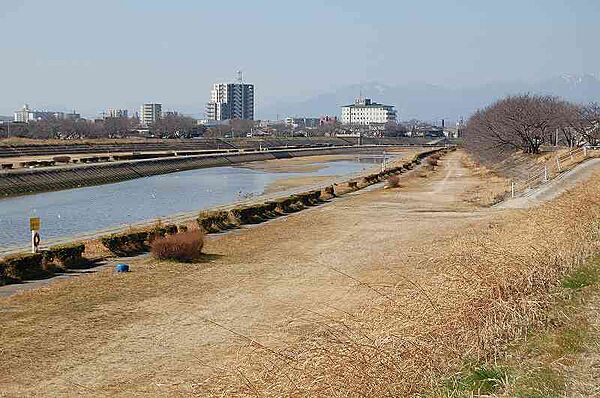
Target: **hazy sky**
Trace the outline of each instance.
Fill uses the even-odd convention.
[[[394,84],[417,82],[456,86],[508,80],[532,80],[568,73],[600,73],[600,0],[395,0],[268,1],[258,0],[201,1],[195,0],[0,0],[0,114],[9,115],[25,102],[36,108],[74,108],[87,115],[94,115],[108,107],[137,108],[141,102],[162,101],[164,109],[177,109],[202,115],[212,82],[233,80],[238,69],[242,69],[246,80],[256,84],[257,116],[261,116],[261,109],[278,100],[305,96],[330,90],[343,85],[372,81]]]

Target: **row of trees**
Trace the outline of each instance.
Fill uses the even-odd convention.
[[[101,120],[91,121],[83,119],[74,120],[68,119],[53,119],[36,121],[28,123],[10,123],[10,135],[27,138],[42,139],[68,139],[91,138],[117,138],[135,135],[140,126],[139,120],[135,118],[116,118],[105,118]],[[202,135],[204,128],[198,125],[193,118],[176,115],[167,115],[149,127],[150,134],[156,137],[167,138],[187,138]],[[6,123],[0,126],[0,137],[7,137],[9,133],[9,127]]]
[[[521,150],[526,153],[538,153],[543,145],[562,145],[571,147],[586,143],[594,146],[600,144],[600,105],[593,103],[583,105],[571,103],[557,97],[527,94],[523,94],[504,98],[485,108],[477,111],[469,120],[463,135],[466,147],[481,156],[489,158],[500,157],[503,153]]]

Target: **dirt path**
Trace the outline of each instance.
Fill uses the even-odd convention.
[[[132,273],[116,275],[107,269],[89,276],[58,282],[43,288],[0,300],[0,396],[84,396],[186,395],[195,389],[196,384],[259,344],[268,347],[281,347],[304,336],[307,330],[315,329],[324,317],[359,309],[373,298],[373,292],[356,281],[375,286],[386,281],[391,273],[404,273],[410,278],[428,278],[431,271],[420,267],[420,260],[439,240],[450,239],[468,228],[484,228],[498,212],[481,212],[464,200],[465,193],[483,182],[462,165],[460,152],[446,156],[438,170],[424,178],[421,170],[403,178],[399,189],[358,192],[330,203],[258,226],[222,236],[210,236],[206,248],[209,260],[201,264],[159,263],[149,258],[132,262]]]

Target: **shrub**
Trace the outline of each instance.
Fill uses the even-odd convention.
[[[65,245],[52,247],[44,252],[44,261],[54,263],[58,263],[58,267],[65,269],[78,267],[86,263],[82,255],[85,250],[85,245],[81,243],[77,244]]]
[[[231,212],[220,210],[218,211],[207,211],[200,213],[199,217],[197,218],[197,222],[201,230],[202,230],[206,233],[215,233],[220,232],[224,230],[234,228],[239,225],[239,223],[234,214]]]
[[[427,158],[427,164],[433,168],[434,168],[439,165],[438,159],[439,161],[439,157],[435,157],[435,154],[434,156]]]
[[[332,185],[324,188],[323,192],[326,197],[335,197],[335,193],[334,186]]]
[[[391,175],[393,176],[388,177],[386,181],[386,186],[390,188],[396,188],[400,187],[400,177],[396,175]]]
[[[3,271],[4,278],[10,280],[21,280],[34,279],[47,276],[50,273],[43,269],[42,264],[43,257],[41,253],[30,253],[26,254],[23,254],[11,256],[3,259],[0,265]]]
[[[55,156],[52,158],[54,162],[61,163],[69,163],[71,160],[71,156],[61,155],[59,156]]]
[[[188,229],[187,225],[183,224],[182,224],[178,226],[178,231],[181,232],[187,232],[188,230]]]
[[[168,236],[154,240],[151,244],[151,252],[155,258],[165,260],[174,260],[182,262],[191,262],[200,258],[202,249],[204,244],[204,235],[201,231],[195,230]]]
[[[146,231],[142,231],[140,232],[135,232],[118,234],[114,234],[101,238],[101,243],[114,254],[120,256],[124,256],[141,253],[148,249],[146,242],[150,235],[150,233]]]
[[[159,225],[158,223],[149,233],[148,238],[149,241],[152,241],[157,238],[163,237],[167,235],[172,235],[177,233],[178,229],[176,225],[172,224],[168,224],[164,226]]]

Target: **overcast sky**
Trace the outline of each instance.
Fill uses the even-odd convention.
[[[141,102],[155,101],[163,103],[164,109],[177,109],[202,115],[212,82],[234,80],[237,70],[241,68],[247,81],[256,84],[257,117],[268,103],[329,91],[343,85],[372,81],[396,84],[419,82],[455,86],[510,80],[534,80],[567,73],[600,73],[600,0],[389,0],[272,1],[260,0],[200,1],[190,0],[0,0],[0,114],[9,115],[25,102],[36,108],[76,109],[90,117],[109,107],[137,108]]]

